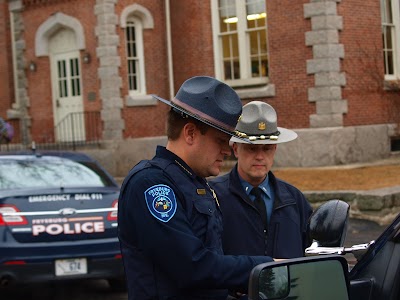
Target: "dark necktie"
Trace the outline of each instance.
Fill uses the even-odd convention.
[[[254,195],[255,197],[254,203],[260,214],[264,225],[265,233],[267,233],[268,224],[267,219],[267,211],[265,203],[262,196],[262,191],[259,187],[255,187],[251,190],[250,194]]]

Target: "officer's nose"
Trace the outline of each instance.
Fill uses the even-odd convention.
[[[231,154],[231,149],[229,145],[229,143],[225,144],[224,144],[221,149],[221,153],[225,155],[226,156],[230,156]]]
[[[264,152],[263,148],[259,147],[257,147],[255,154],[255,158],[260,160],[264,158],[265,156],[265,150]]]

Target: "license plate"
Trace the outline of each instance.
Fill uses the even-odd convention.
[[[56,276],[66,276],[73,275],[86,274],[87,272],[87,260],[84,258],[75,258],[77,259],[72,259],[56,260],[55,263],[55,272]]]

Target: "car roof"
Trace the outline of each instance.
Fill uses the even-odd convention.
[[[2,152],[0,154],[0,158],[3,156],[34,156],[39,157],[48,156],[64,158],[70,159],[79,162],[96,162],[96,160],[92,158],[88,155],[84,153],[80,152],[67,151],[45,150],[44,151],[40,150],[33,151],[31,150],[22,150],[18,151],[14,151]]]
[[[113,175],[110,174],[98,161],[87,154],[82,152],[71,151],[59,150],[17,150],[15,151],[0,152],[0,160],[8,157],[16,159],[46,159],[54,158],[67,159],[83,164],[91,164],[96,165],[98,169],[102,171],[107,178],[116,186],[119,186]]]

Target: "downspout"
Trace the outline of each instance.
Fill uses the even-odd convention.
[[[20,104],[18,88],[18,78],[17,74],[18,74],[16,66],[17,66],[16,51],[15,45],[14,26],[14,14],[15,13],[11,12],[9,14],[10,18],[11,42],[12,56],[13,72],[14,90],[14,94],[15,100],[13,105],[18,109]]]
[[[13,71],[14,91],[14,99],[13,107],[11,108],[17,109],[20,107],[20,103],[18,89],[18,78],[17,73],[18,75],[17,66],[17,62],[15,46],[14,26],[14,13],[10,11],[10,17],[11,45],[12,65]]]
[[[173,99],[174,95],[175,95],[174,86],[173,66],[172,51],[172,41],[171,34],[170,13],[170,0],[166,0],[165,2],[166,28],[167,48],[168,71],[170,98],[168,99]]]

